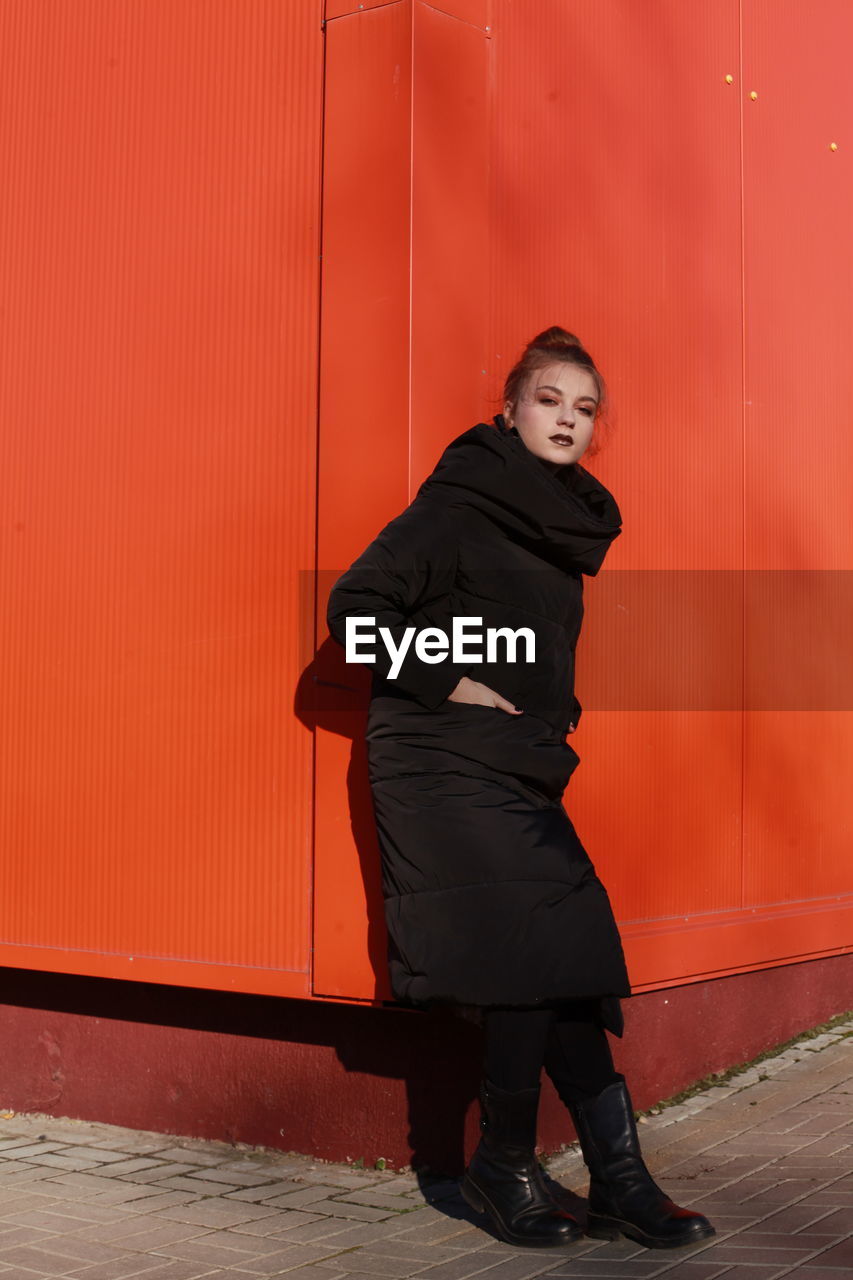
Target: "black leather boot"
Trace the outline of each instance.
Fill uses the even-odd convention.
[[[482,1139],[473,1155],[461,1184],[462,1196],[473,1209],[489,1217],[498,1235],[509,1243],[525,1246],[556,1246],[572,1244],[584,1234],[575,1219],[555,1203],[548,1191],[535,1155],[536,1125],[540,1087],[509,1093],[484,1080],[480,1094]]]
[[[642,1158],[631,1100],[624,1079],[620,1078],[591,1100],[570,1106],[584,1158],[590,1173],[589,1205],[587,1234],[598,1239],[615,1239],[621,1234],[649,1248],[663,1248],[685,1246],[717,1233],[704,1215],[676,1206],[655,1183]]]

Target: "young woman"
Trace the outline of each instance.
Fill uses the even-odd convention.
[[[600,1239],[624,1235],[649,1247],[676,1247],[715,1233],[707,1218],[674,1205],[655,1184],[641,1157],[630,1096],[614,1066],[605,1029],[622,1036],[620,997],[631,995],[621,944],[608,896],[560,800],[580,757],[567,742],[582,712],[574,693],[574,655],[582,618],[583,575],[595,576],[622,523],[613,495],[580,465],[604,416],[606,389],[598,369],[576,336],[554,327],[532,339],[505,382],[503,414],[452,440],[408,508],[388,524],[335,585],[329,598],[328,626],[352,659],[372,664],[373,682],[367,729],[369,775],[380,848],[392,987],[397,1000],[423,1007],[440,1002],[479,1008],[486,1033],[480,1143],[463,1178],[462,1193],[474,1209],[487,1214],[500,1237],[515,1244],[545,1246],[571,1242],[583,1232],[549,1192],[534,1154],[542,1065],[572,1116],[591,1177],[587,1233]]]

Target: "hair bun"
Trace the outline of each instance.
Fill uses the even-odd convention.
[[[561,351],[577,349],[583,349],[583,345],[577,336],[558,326],[551,326],[528,342],[527,351],[538,349]]]

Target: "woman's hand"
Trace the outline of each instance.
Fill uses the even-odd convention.
[[[505,698],[484,684],[475,681],[464,675],[446,700],[451,701],[495,707],[513,715],[523,714],[523,709],[517,708]]]

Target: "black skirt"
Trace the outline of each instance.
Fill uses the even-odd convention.
[[[618,998],[631,994],[619,933],[606,891],[560,800],[580,758],[560,732],[526,712],[516,717],[495,707],[447,701],[432,711],[406,697],[385,694],[372,697],[367,726],[368,765],[382,868],[392,990],[398,1001],[421,1006],[442,1002],[480,1006],[503,1005],[535,1007],[575,998],[601,998],[604,1024],[619,1032]]]

